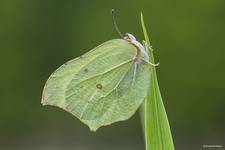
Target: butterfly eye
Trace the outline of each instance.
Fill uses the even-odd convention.
[[[124,34],[132,41],[136,41],[136,39],[132,34],[128,33]]]
[[[125,40],[129,42],[131,42],[131,40],[128,34],[127,32],[123,38]]]

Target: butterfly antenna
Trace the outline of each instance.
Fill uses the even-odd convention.
[[[122,39],[124,37],[122,33],[120,31],[116,22],[115,17],[115,10],[113,9],[112,8],[111,12],[113,24],[116,30]]]

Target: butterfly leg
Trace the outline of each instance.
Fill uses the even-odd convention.
[[[144,39],[142,42],[143,46],[144,45],[146,52],[148,48],[149,49],[152,51],[153,51],[153,50],[152,46],[148,44]]]
[[[154,67],[159,66],[160,63],[159,62],[155,64],[156,63],[152,63],[148,61],[147,63],[152,66]]]
[[[153,51],[153,49],[147,42],[143,40],[143,42],[142,42],[144,46],[146,51],[148,50],[146,49],[151,49],[149,50]],[[155,67],[155,66],[159,66],[159,62],[155,64],[156,63],[148,62],[147,61],[148,64]]]

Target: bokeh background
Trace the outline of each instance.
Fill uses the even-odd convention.
[[[0,7],[0,135],[0,150],[144,150],[144,145],[140,121],[138,113],[128,121],[116,123],[110,126],[100,128],[96,133],[92,132],[76,118],[60,109],[48,106],[44,107],[40,104],[42,90],[46,80],[53,71],[63,63],[84,53],[105,41],[119,37],[112,24],[110,10],[115,7],[117,13],[117,21],[122,31],[132,33],[141,41],[143,37],[140,22],[140,12],[143,12],[157,60],[161,63],[158,69],[159,82],[164,102],[169,119],[176,149],[181,150],[201,150],[203,144],[223,145],[225,148],[225,41],[225,0],[172,0],[168,1],[164,0],[110,0],[106,1],[92,0],[0,0]]]

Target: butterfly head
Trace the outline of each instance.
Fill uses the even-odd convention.
[[[136,41],[136,39],[132,34],[128,33],[127,32],[123,38],[125,40],[130,41],[128,42]]]

